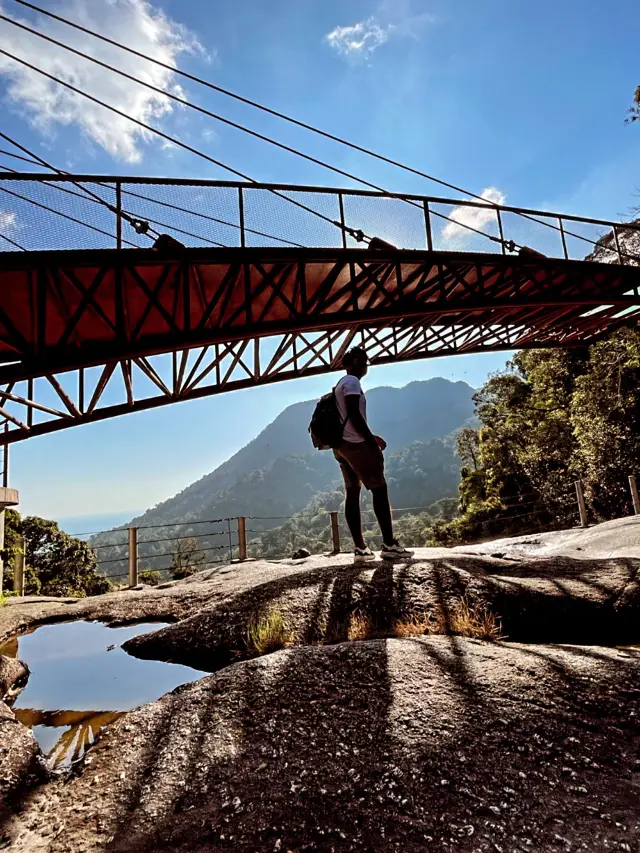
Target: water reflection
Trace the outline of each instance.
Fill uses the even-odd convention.
[[[83,755],[87,748],[93,744],[99,732],[106,726],[114,722],[123,715],[123,711],[97,712],[91,711],[85,712],[63,711],[47,712],[24,708],[15,708],[16,719],[25,725],[36,730],[41,748],[46,749],[50,764],[55,768],[67,767]],[[43,727],[52,730],[50,738],[39,730]],[[62,734],[58,734],[61,728],[65,729]]]
[[[201,677],[203,673],[185,666],[155,661],[144,661],[127,655],[120,647],[128,638],[162,627],[159,623],[110,628],[100,623],[73,622],[44,626],[0,646],[0,653],[19,658],[29,666],[31,674],[27,685],[14,704],[15,716],[24,724],[32,727],[42,749],[55,767],[64,767],[81,757],[104,727],[114,722],[124,712],[155,699],[181,684]]]

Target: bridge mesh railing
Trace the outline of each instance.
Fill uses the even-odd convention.
[[[282,185],[90,176],[30,175],[0,172],[0,251],[105,248],[150,247],[157,233],[167,233],[188,247],[206,246],[255,247],[362,248],[367,244],[354,238],[358,231],[404,249],[501,253],[524,245],[550,257],[582,259],[591,254],[602,239],[595,258],[610,262],[634,263],[640,254],[640,230],[637,226],[479,202],[307,187],[294,188]],[[130,218],[150,223],[150,234],[140,234],[131,226]]]

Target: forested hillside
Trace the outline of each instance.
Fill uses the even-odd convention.
[[[289,514],[304,507],[312,494],[329,484],[335,476],[335,464],[330,453],[314,451],[307,430],[316,401],[309,401],[289,406],[252,441],[219,467],[171,498],[163,502],[132,521],[140,526],[239,514]],[[422,382],[414,382],[402,388],[380,387],[367,392],[368,417],[376,432],[387,440],[390,454],[399,451],[414,442],[449,436],[473,417],[473,391],[467,383],[435,378]],[[303,462],[281,461],[284,457],[303,457]],[[310,487],[305,490],[305,475]]]
[[[460,517],[447,524],[437,524],[431,537],[436,543],[451,544],[492,536],[555,527],[570,527],[577,523],[577,509],[573,481],[582,479],[588,511],[595,522],[632,513],[627,475],[640,471],[640,331],[634,327],[619,330],[586,350],[551,350],[520,352],[505,372],[491,378],[475,397],[481,428],[463,430],[457,440],[463,464],[460,488]]]
[[[342,500],[340,472],[331,452],[313,450],[307,430],[315,400],[288,407],[261,434],[221,466],[175,496],[130,522],[134,526],[154,528],[140,531],[140,552],[145,568],[164,569],[170,566],[176,537],[198,536],[199,558],[212,561],[228,555],[228,549],[222,553],[226,523],[201,524],[202,520],[223,519],[240,515],[260,518],[251,525],[256,529],[251,551],[279,557],[289,552],[292,537],[269,533],[298,512],[308,520],[301,524],[304,530],[320,505],[325,513],[323,537],[329,536],[325,509],[339,509]],[[366,392],[370,424],[388,441],[387,470],[393,503],[400,507],[429,507],[444,498],[456,497],[460,464],[455,451],[455,431],[473,422],[473,390],[465,383],[438,378],[397,388],[382,387]],[[91,538],[106,574],[115,575],[125,571],[126,533],[123,529]],[[308,538],[302,529],[295,541]],[[170,527],[156,528],[167,523]]]

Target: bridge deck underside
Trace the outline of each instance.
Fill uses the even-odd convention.
[[[416,251],[375,252],[365,249],[190,249],[173,258],[142,250],[14,253],[0,254],[0,415],[7,423],[6,442],[80,423],[217,392],[334,370],[344,349],[355,341],[368,347],[373,363],[523,347],[566,347],[587,344],[611,328],[640,315],[640,269],[628,266],[540,258]],[[145,377],[147,391],[138,393],[135,373]],[[117,376],[123,397],[117,400],[112,387]],[[157,357],[165,358],[168,373],[153,364]]]

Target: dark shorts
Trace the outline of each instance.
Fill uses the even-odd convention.
[[[343,441],[339,448],[334,450],[334,455],[340,465],[346,488],[360,487],[361,482],[369,491],[386,485],[384,470],[384,459],[382,451],[366,442],[349,442]]]

